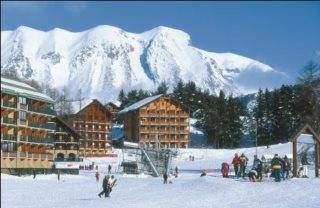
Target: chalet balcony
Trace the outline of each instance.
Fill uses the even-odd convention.
[[[45,160],[45,159],[49,160],[53,160],[53,156],[52,154],[42,153],[38,153],[20,152],[11,152],[1,151],[1,157],[4,158],[21,158],[36,159],[40,159]]]
[[[49,108],[41,109],[43,108],[33,108],[31,105],[29,108],[29,112],[30,111],[37,113],[45,114],[50,115],[55,115],[55,111]]]
[[[41,144],[48,144],[53,145],[54,142],[52,138],[35,138],[29,137],[26,142]]]
[[[29,122],[29,125],[28,126],[36,128],[47,129],[51,130],[55,130],[56,126],[56,124],[54,123],[43,123]]]
[[[16,138],[16,136],[12,134],[1,134],[1,140],[12,141],[17,141]]]
[[[17,123],[17,119],[13,118],[3,117],[2,120],[2,122],[8,124],[12,124],[16,125]]]
[[[15,152],[11,152],[1,151],[1,158],[16,158],[17,157],[17,153]]]
[[[21,142],[25,142],[24,141],[26,142],[28,139],[28,137],[24,135],[20,135],[19,141],[20,140]]]
[[[57,162],[83,162],[83,158],[54,158],[54,161]]]
[[[58,140],[54,140],[54,143],[66,143],[67,141],[62,139],[60,140],[59,138]]]
[[[15,102],[11,102],[4,100],[3,99],[2,105],[3,107],[16,108],[17,106]]]

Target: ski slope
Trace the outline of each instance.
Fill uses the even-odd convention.
[[[1,175],[1,206],[5,208],[52,208],[50,207],[69,208],[104,207],[121,208],[133,208],[137,207],[144,208],[208,208],[217,207],[222,208],[227,207],[248,208],[246,207],[268,208],[272,207],[283,208],[299,208],[303,207],[314,208],[318,208],[320,204],[319,198],[320,194],[320,180],[315,178],[305,179],[293,179],[279,183],[271,181],[266,181],[262,183],[253,183],[243,180],[226,179],[218,177],[204,177],[200,178],[198,174],[182,174],[170,184],[163,185],[161,178],[155,178],[151,177],[143,178],[129,177],[117,175],[118,183],[111,194],[111,198],[100,198],[96,195],[101,191],[101,183],[96,182],[94,176],[94,172],[85,174],[82,172],[80,176],[62,175],[60,181],[58,181],[56,175],[39,175],[35,180],[30,176],[20,178],[15,176]]]
[[[173,178],[173,184],[163,185],[161,177],[157,178],[144,175],[129,175],[114,173],[116,177],[118,182],[112,193],[110,198],[99,198],[97,194],[101,191],[102,178],[106,171],[107,164],[112,164],[115,173],[123,157],[121,150],[113,150],[119,154],[119,158],[87,158],[81,163],[89,165],[93,162],[99,166],[99,170],[102,174],[99,183],[95,179],[95,171],[80,171],[80,175],[62,175],[59,182],[56,175],[37,175],[36,180],[29,176],[19,177],[1,174],[1,206],[7,208],[77,208],[97,207],[130,208],[138,207],[143,208],[225,208],[229,207],[246,208],[250,207],[261,208],[275,207],[280,208],[320,208],[320,179],[312,177],[308,178],[296,178],[276,183],[272,179],[264,178],[263,182],[252,183],[245,179],[222,178],[218,172],[206,177],[199,177],[199,171],[181,171],[178,178]],[[221,162],[225,161],[230,163],[234,153],[245,153],[248,157],[250,166],[256,148],[246,148],[233,150],[197,149],[179,150],[179,155],[174,161],[174,165],[178,165],[180,170],[196,170],[220,168]],[[283,155],[291,153],[291,143],[263,147],[258,147],[259,158],[263,154],[271,155],[276,153]],[[189,155],[195,156],[195,161],[189,161]]]

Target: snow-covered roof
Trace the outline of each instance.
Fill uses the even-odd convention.
[[[315,142],[312,135],[308,134],[302,134],[298,137],[297,142],[299,143],[303,143],[314,144]]]
[[[17,95],[17,94],[30,98],[34,99],[52,103],[54,102],[53,99],[46,95],[40,92],[34,88],[29,85],[25,83],[2,77],[1,78],[1,91],[7,93]]]
[[[118,113],[120,114],[127,113],[127,112],[136,110],[137,109],[157,99],[163,95],[161,94],[158,95],[146,98],[135,103],[126,108],[125,108]]]

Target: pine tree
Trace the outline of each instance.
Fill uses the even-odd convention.
[[[154,93],[155,95],[162,94],[166,95],[168,91],[169,88],[166,82],[164,81],[162,81],[159,85],[155,93]]]

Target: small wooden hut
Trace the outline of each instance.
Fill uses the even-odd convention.
[[[293,145],[293,175],[294,177],[298,177],[298,168],[299,170],[298,163],[298,151],[297,149],[298,139],[301,134],[311,134],[314,141],[315,153],[315,176],[318,177],[319,177],[320,161],[320,134],[315,131],[310,125],[307,124],[300,128],[299,131],[294,134],[290,139]]]

